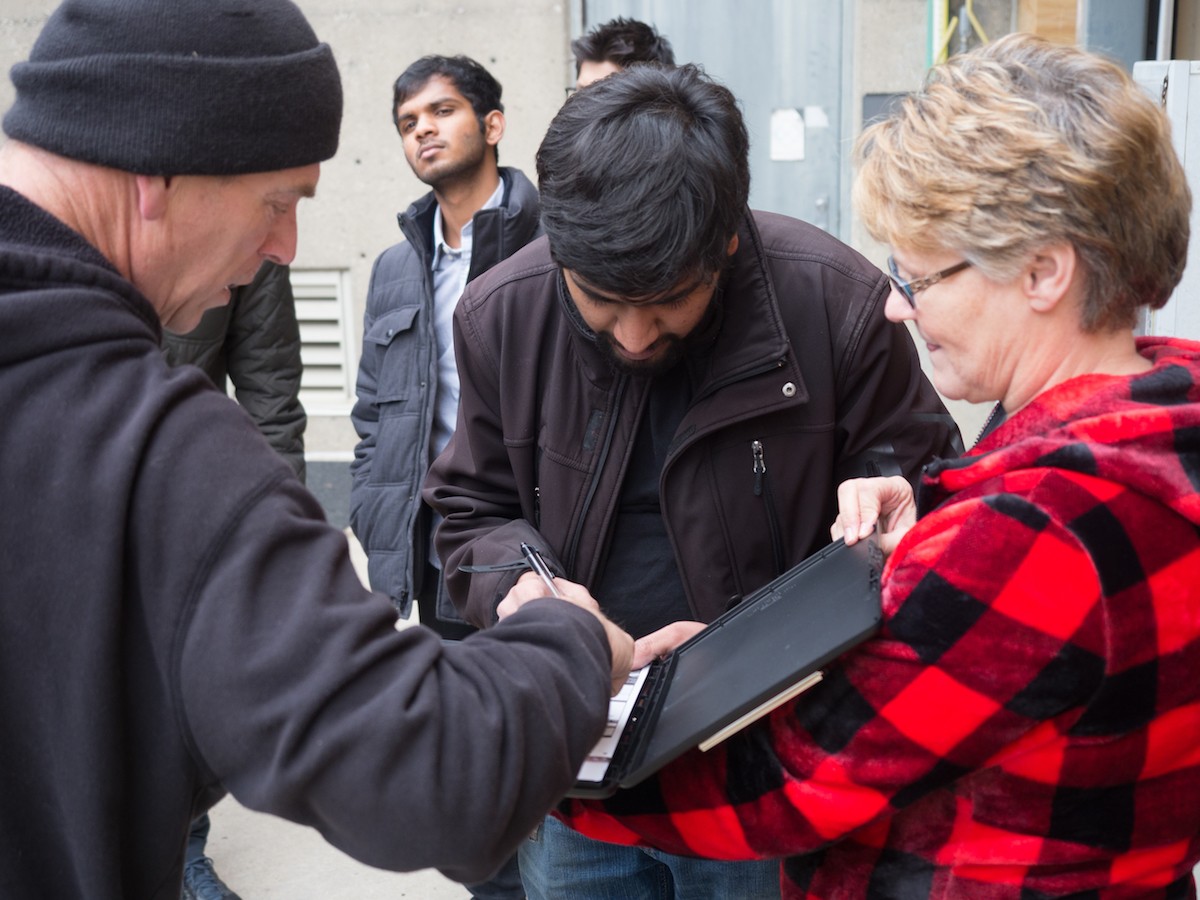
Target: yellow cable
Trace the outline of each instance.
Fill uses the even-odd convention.
[[[971,25],[983,44],[989,43],[989,39],[975,15],[973,9],[973,0],[965,0],[965,11]]]
[[[956,16],[950,19],[938,44],[936,58],[937,63],[943,63],[947,60],[948,45],[957,27],[958,17]]]

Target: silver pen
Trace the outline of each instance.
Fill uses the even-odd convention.
[[[553,596],[560,598],[563,596],[554,584],[553,575],[537,548],[523,541],[520,546],[523,554],[530,567],[543,581]]]

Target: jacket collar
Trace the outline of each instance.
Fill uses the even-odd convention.
[[[967,455],[955,460],[938,460],[927,467],[918,492],[918,510],[922,515],[961,491],[994,490],[995,480],[1017,470],[1058,469],[1117,483],[1167,505],[1192,522],[1200,525],[1200,401],[1200,344],[1173,338],[1138,338],[1139,352],[1154,365],[1150,371],[1132,376],[1094,374],[1076,377],[1048,389],[986,436]]]
[[[787,397],[790,403],[808,398],[799,367],[794,358],[778,305],[777,296],[767,265],[761,237],[752,214],[748,210],[738,231],[739,245],[718,287],[722,294],[719,316],[701,326],[706,332],[693,338],[706,344],[703,352],[689,355],[695,386],[695,396],[699,398],[721,387],[764,372],[778,371],[781,384],[790,383],[796,390]],[[572,329],[581,358],[586,361],[594,379],[600,383],[613,374],[591,329],[587,327],[570,297],[560,268],[556,279],[559,304]]]
[[[768,267],[763,241],[754,215],[748,210],[739,229],[739,243],[725,281],[724,318],[711,355],[710,381],[717,385],[733,382],[771,368],[779,368],[796,387],[796,397],[807,397],[779,306],[778,295]],[[795,298],[796,302],[810,302],[810,298]]]
[[[480,217],[501,216],[503,221],[503,230],[507,233],[515,229],[520,229],[530,215],[536,218],[538,209],[537,190],[520,170],[510,167],[499,167],[499,173],[503,187],[503,194],[499,208],[478,211],[473,217],[477,230]],[[434,246],[433,225],[437,201],[431,190],[397,216],[400,231],[427,264],[431,260]],[[530,235],[513,245],[518,247],[526,243],[533,234],[534,229],[530,229]]]

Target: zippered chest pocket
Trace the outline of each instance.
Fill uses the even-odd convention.
[[[427,383],[430,370],[429,360],[432,350],[422,338],[420,307],[413,305],[391,311],[375,321],[363,338],[363,353],[375,355],[373,367],[377,377],[376,400],[384,414],[383,405],[393,403],[402,403],[421,396],[424,391],[432,388]]]

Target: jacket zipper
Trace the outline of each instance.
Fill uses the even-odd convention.
[[[576,557],[583,530],[583,525],[594,499],[610,450],[621,406],[629,377],[621,375],[618,382],[614,403],[600,454],[589,484],[585,501],[577,518],[563,560],[566,570],[572,577],[581,578],[585,574],[575,572]]]
[[[1003,416],[1003,408],[998,401],[990,411],[977,436],[972,446],[976,445],[992,430],[997,427],[995,423],[997,418]]]
[[[777,575],[785,571],[782,536],[773,493],[766,478],[765,454],[761,440],[754,440],[751,445],[755,455],[755,496],[764,496],[773,557]],[[786,363],[784,359],[777,359],[753,369],[709,385],[707,390],[697,393],[692,401],[693,405],[700,400],[733,383],[783,368]],[[688,433],[685,439],[672,446],[665,461],[661,478],[665,481],[666,474],[683,450],[708,434],[730,424],[724,424]],[[660,501],[668,536],[674,550],[676,544],[667,512],[666,496],[662,495]],[[695,614],[696,610],[685,573],[681,572],[689,605]]]
[[[777,575],[783,573],[783,548],[778,516],[773,493],[769,482],[765,459],[765,450],[762,440],[756,439],[751,442],[753,462],[754,488],[754,495],[763,498],[773,556]]]

